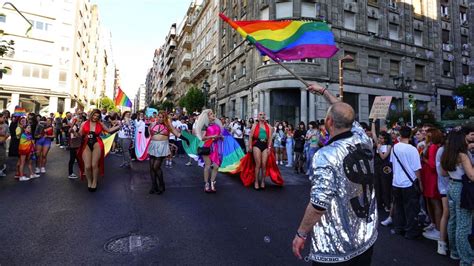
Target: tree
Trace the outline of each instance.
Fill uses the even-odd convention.
[[[100,107],[101,109],[104,108],[108,111],[112,111],[116,112],[120,110],[115,106],[115,105],[114,101],[111,99],[107,97],[102,97],[100,100]]]
[[[465,108],[474,108],[474,83],[472,83],[470,84],[462,85],[455,89],[454,91],[454,95],[461,96],[464,98],[464,102]]]
[[[170,101],[166,101],[162,103],[161,106],[161,107],[163,110],[170,111],[174,108],[174,104]]]
[[[0,57],[4,57],[5,55],[10,54],[14,52],[14,46],[13,48],[14,42],[13,40],[4,40],[2,39],[1,38],[5,35],[4,30],[0,30],[0,37],[1,41],[0,42]],[[0,80],[3,76],[3,74],[5,74],[9,71],[11,71],[11,68],[7,66],[1,66],[0,71]],[[0,17],[5,17],[5,15],[1,13],[0,12]]]
[[[185,107],[188,113],[191,113],[195,111],[201,111],[203,106],[204,106],[205,100],[205,99],[204,95],[202,91],[196,87],[191,87],[184,97],[180,99],[179,104],[181,107]]]

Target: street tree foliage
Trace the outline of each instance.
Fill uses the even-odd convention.
[[[470,83],[472,84],[468,84],[462,85],[458,87],[454,90],[454,95],[461,96],[464,98],[464,102],[465,108],[474,108],[474,83]]]
[[[197,111],[201,111],[202,107],[204,106],[205,98],[203,92],[199,89],[194,86],[189,89],[185,96],[180,99],[179,104],[182,107],[186,108],[187,112],[190,113]]]
[[[116,112],[120,110],[115,106],[115,105],[114,101],[111,99],[107,97],[103,97],[100,99],[100,103],[99,107],[100,109],[104,108],[108,111],[112,111]]]
[[[173,110],[174,106],[173,102],[169,101],[163,101],[165,102],[161,103],[161,109],[167,111],[169,111]]]

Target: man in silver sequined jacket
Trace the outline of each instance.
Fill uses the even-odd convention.
[[[302,258],[301,253],[307,237],[312,233],[311,240],[311,252],[308,258],[313,261],[313,265],[320,265],[344,263],[344,265],[371,265],[373,246],[377,238],[377,209],[373,184],[374,176],[372,142],[358,123],[354,121],[355,114],[353,108],[349,105],[340,101],[324,88],[316,84],[312,84],[307,88],[310,92],[320,94],[331,104],[326,116],[325,125],[330,134],[331,138],[327,145],[319,150],[312,159],[310,175],[311,185],[310,201],[307,207],[304,216],[293,241],[293,252],[298,258]]]

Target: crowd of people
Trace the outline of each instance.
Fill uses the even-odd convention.
[[[68,177],[72,179],[80,177],[87,181],[88,190],[92,192],[97,190],[99,178],[104,175],[104,158],[107,154],[102,135],[116,133],[110,153],[121,153],[123,160],[120,167],[131,168],[134,160],[149,160],[151,184],[150,194],[162,194],[166,188],[162,168],[163,161],[167,168],[173,168],[174,156],[190,156],[185,165],[191,166],[195,160],[203,167],[204,192],[209,193],[217,192],[216,181],[218,171],[240,174],[243,184],[258,190],[265,190],[267,175],[277,186],[284,183],[279,167],[293,168],[296,174],[307,174],[313,182],[318,178],[317,164],[332,155],[327,153],[331,145],[335,162],[343,159],[336,156],[339,135],[329,130],[337,131],[345,120],[346,131],[350,130],[351,120],[335,113],[320,121],[300,122],[296,127],[286,121],[275,121],[271,125],[262,111],[256,117],[246,120],[223,117],[218,119],[211,109],[187,115],[161,111],[147,117],[144,112],[132,113],[128,110],[120,114],[96,109],[86,113],[78,108],[75,113],[55,114],[45,117],[31,113],[26,116],[12,115],[7,111],[0,113],[0,176],[7,176],[6,155],[17,158],[15,176],[20,182],[40,177],[47,172],[48,154],[52,144],[69,151]],[[360,124],[364,137],[356,129],[352,129],[359,142],[365,143],[365,136],[369,140],[373,164],[374,179],[366,184],[372,185],[379,212],[386,212],[387,216],[380,224],[393,227],[392,232],[413,239],[423,236],[438,242],[437,253],[461,260],[461,264],[470,265],[474,256],[468,238],[472,231],[473,207],[466,203],[464,192],[474,179],[474,127],[470,125],[447,132],[430,124],[412,128],[398,124],[389,128],[381,126],[377,127],[378,121]],[[307,215],[322,216],[328,206],[328,202],[315,204],[307,208],[316,208],[317,212]],[[308,230],[298,231],[297,237],[305,240]],[[367,182],[350,178],[349,170],[345,169],[347,178],[352,182]],[[76,160],[79,165],[79,175],[73,173]],[[340,105],[340,109],[350,113],[350,107]],[[466,197],[472,199],[473,194]]]

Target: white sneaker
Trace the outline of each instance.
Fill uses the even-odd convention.
[[[46,173],[46,171],[45,167],[41,167],[40,172],[41,173]]]
[[[7,175],[2,171],[0,171],[0,177],[4,177]]]
[[[388,226],[392,224],[393,222],[392,218],[391,216],[387,216],[389,217],[387,218],[383,221],[382,220],[381,225],[386,226]]]
[[[39,174],[32,174],[31,176],[30,174],[30,179],[37,178],[41,177],[40,176]]]
[[[77,175],[76,175],[73,173],[67,177],[70,179],[74,179],[78,178]]]
[[[460,257],[456,255],[454,255],[451,251],[450,256],[450,258],[454,260],[460,260]]]
[[[423,231],[428,232],[433,230],[434,228],[435,230],[435,224],[432,223],[427,226],[423,228]]]
[[[431,240],[435,240],[436,241],[440,239],[440,232],[438,230],[434,229],[430,231],[425,231],[423,234],[424,237]]]
[[[189,166],[193,165],[192,164],[192,162],[188,162],[184,165]]]
[[[448,250],[446,242],[438,240],[438,247],[437,252],[438,254],[446,256],[447,254],[447,250]]]
[[[19,176],[19,181],[27,181],[31,179],[25,176],[21,176],[20,178]]]
[[[35,170],[35,174],[39,174],[40,172],[40,168],[36,167]]]

